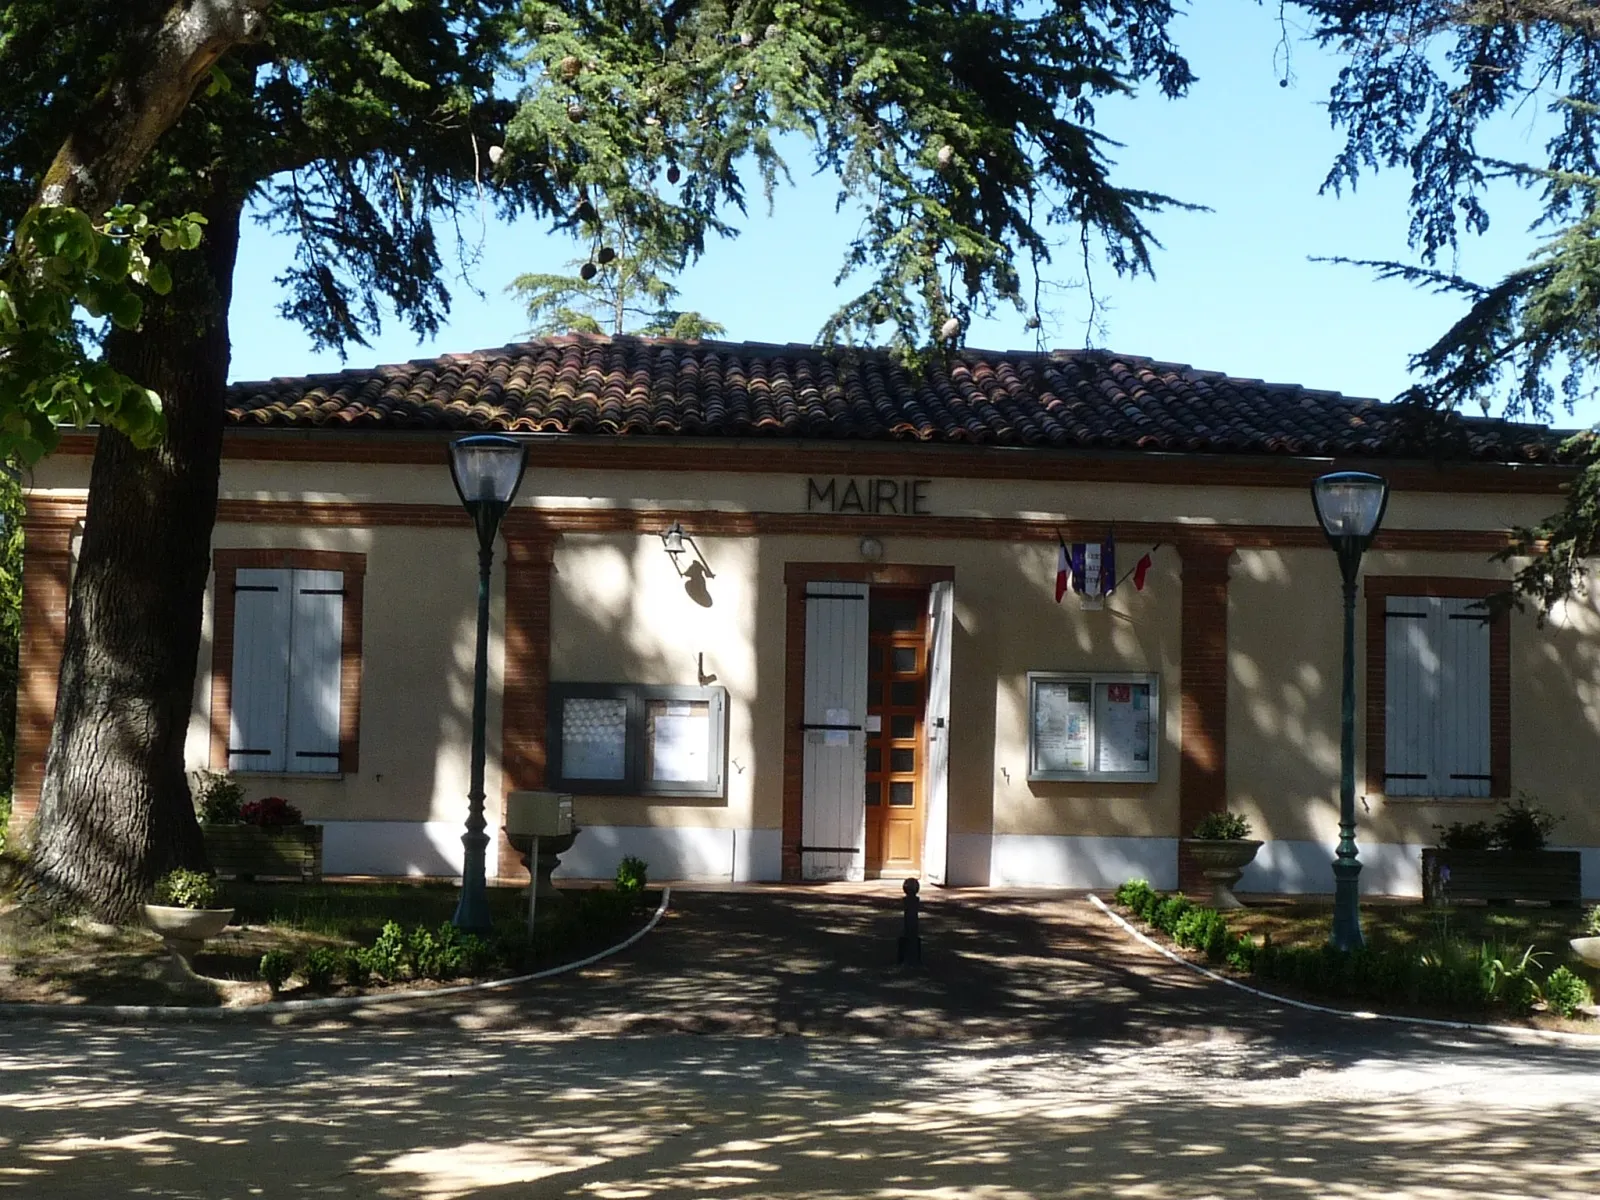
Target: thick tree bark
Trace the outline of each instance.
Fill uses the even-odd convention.
[[[118,67],[60,149],[42,181],[36,203],[43,205],[74,205],[98,219],[116,200],[161,135],[175,122],[212,66],[232,47],[259,35],[273,0],[173,0],[150,28],[134,36]]]
[[[227,316],[243,201],[227,197],[201,206],[210,223],[200,251],[175,258],[177,284],[170,296],[151,302],[139,332],[114,331],[106,352],[113,366],[162,395],[168,428],[162,444],[144,452],[113,431],[99,432],[84,533],[72,589],[54,725],[46,763],[33,858],[35,874],[50,900],[81,905],[107,920],[127,920],[158,875],[176,866],[205,867],[205,856],[184,770],[184,745],[190,716],[220,471],[224,393],[230,357]]]

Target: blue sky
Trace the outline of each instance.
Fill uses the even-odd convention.
[[[1437,336],[1458,314],[1457,302],[1374,280],[1362,269],[1308,261],[1311,257],[1406,258],[1408,178],[1396,172],[1365,179],[1354,195],[1317,194],[1340,140],[1329,126],[1323,103],[1338,63],[1301,42],[1291,46],[1291,86],[1286,89],[1275,7],[1250,0],[1205,0],[1177,24],[1179,40],[1200,79],[1187,98],[1172,103],[1152,94],[1104,106],[1099,128],[1118,141],[1119,182],[1173,195],[1214,211],[1157,216],[1156,278],[1116,279],[1106,268],[1094,272],[1104,328],[1091,334],[1080,266],[1067,248],[1054,266],[1059,316],[1048,343],[1062,348],[1086,344],[1247,376],[1388,399],[1407,386],[1407,357]],[[333,353],[313,351],[302,330],[276,315],[281,291],[272,281],[290,254],[290,244],[248,223],[240,253],[233,312],[233,379],[258,379],[496,346],[520,338],[529,323],[503,288],[516,273],[559,268],[576,251],[533,220],[503,226],[491,218],[482,226],[483,254],[470,282],[458,287],[451,320],[436,338],[421,344],[403,326],[388,327],[370,348],[352,347],[346,365]],[[771,216],[757,203],[739,238],[717,244],[681,278],[681,305],[723,322],[733,340],[810,342],[841,296],[832,281],[856,222],[850,213],[835,214],[831,180],[808,176],[796,159],[798,186],[779,192]],[[1456,267],[1469,278],[1494,278],[1522,261],[1537,242],[1526,226],[1537,211],[1532,200],[1508,187],[1494,194],[1491,232],[1464,245]],[[1019,313],[975,322],[968,343],[993,350],[1034,345]],[[1504,157],[1524,157],[1533,119],[1522,117],[1497,132]],[[1590,404],[1562,425],[1600,421],[1600,405]],[[462,227],[477,230],[478,217],[466,212]]]

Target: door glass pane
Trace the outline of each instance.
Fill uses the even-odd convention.
[[[890,684],[891,704],[898,707],[911,707],[920,704],[921,698],[920,682],[898,682]]]
[[[903,716],[891,716],[891,737],[900,740],[913,739],[916,735],[916,717],[908,715]]]
[[[874,781],[869,781],[866,786],[865,802],[868,807],[877,807],[881,805],[881,783]]]
[[[656,699],[648,701],[646,709],[647,778],[653,782],[703,782],[711,777],[710,759],[712,745],[711,704],[706,701]]]
[[[890,750],[890,770],[897,773],[911,772],[915,770],[915,750],[910,748]]]
[[[914,797],[914,784],[909,782],[897,782],[889,784],[889,802],[892,807],[913,807],[915,802]]]
[[[892,648],[892,671],[899,674],[915,673],[918,668],[918,651],[916,647],[906,646],[897,646]]]

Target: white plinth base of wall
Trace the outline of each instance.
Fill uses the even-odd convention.
[[[463,824],[454,822],[322,821],[323,835],[323,872],[332,875],[438,876],[460,876],[464,861]]]
[[[1165,838],[1066,836],[993,834],[988,884],[997,887],[1057,887],[1077,889],[1112,889],[1130,878],[1144,878],[1159,890],[1176,887],[1176,839]]]
[[[781,831],[777,829],[737,829],[694,827],[583,826],[571,850],[563,854],[554,878],[587,879],[613,879],[620,860],[629,855],[645,860],[651,880],[722,881],[742,882],[777,881],[781,874]]]

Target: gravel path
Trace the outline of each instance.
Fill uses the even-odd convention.
[[[1191,976],[1126,939],[1083,902],[1020,896],[929,905],[927,971],[909,976],[892,968],[893,902],[873,895],[765,892],[686,894],[674,920],[619,960],[491,1004],[319,1024],[137,1027],[25,1020],[0,1027],[0,1194],[36,1197],[571,1197],[616,1200],[717,1196],[934,1198],[1113,1197],[1591,1197],[1600,1193],[1600,1051],[1284,1013]]]

